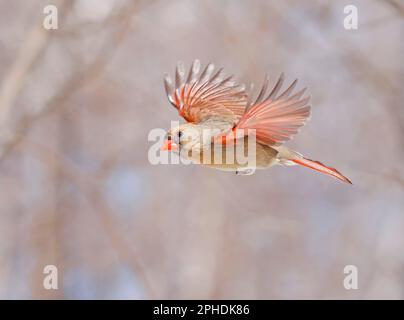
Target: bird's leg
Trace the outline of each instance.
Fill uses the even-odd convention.
[[[251,175],[255,173],[255,168],[246,168],[242,169],[236,169],[236,175]]]

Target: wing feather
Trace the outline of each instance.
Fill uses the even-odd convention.
[[[308,105],[310,97],[303,97],[306,90],[305,88],[292,95],[292,93],[297,83],[297,79],[292,82],[283,92],[279,94],[284,81],[284,76],[282,73],[272,90],[264,100],[261,99],[266,93],[269,81],[266,76],[263,86],[256,100],[253,104],[247,106],[246,111],[235,127],[235,129],[254,129],[256,133],[257,141],[264,144],[270,145],[282,143],[292,138],[298,131],[300,127],[304,126],[310,115],[310,106]]]
[[[165,91],[171,104],[178,109],[180,115],[189,122],[198,123],[212,116],[225,118],[234,125],[241,117],[244,113],[247,102],[247,95],[243,86],[238,84],[233,80],[233,76],[226,76],[221,68],[215,71],[215,66],[211,63],[207,64],[199,75],[200,65],[199,60],[195,60],[192,65],[185,80],[185,69],[182,62],[178,62],[175,74],[175,86],[169,76],[165,74],[164,81]]]

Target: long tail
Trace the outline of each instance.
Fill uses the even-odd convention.
[[[336,178],[342,181],[351,184],[353,183],[346,177],[340,173],[337,169],[330,167],[327,166],[318,161],[311,160],[303,157],[300,159],[293,159],[292,161],[297,164],[303,166],[307,167],[309,168]]]
[[[352,184],[352,183],[348,178],[343,175],[336,169],[325,165],[321,162],[305,158],[299,153],[286,148],[286,147],[281,146],[276,148],[279,152],[278,157],[280,164],[289,165],[293,165],[297,164],[317,171],[336,178],[342,181],[347,183]]]

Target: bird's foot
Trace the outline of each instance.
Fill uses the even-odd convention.
[[[236,171],[236,175],[251,175],[255,173],[255,168],[247,168],[245,169],[240,169],[242,170],[237,169]]]

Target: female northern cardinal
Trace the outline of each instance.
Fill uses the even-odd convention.
[[[280,92],[284,79],[283,73],[271,91],[267,93],[270,78],[266,77],[263,86],[254,102],[250,91],[248,95],[243,86],[233,82],[233,76],[225,76],[221,68],[214,73],[214,64],[208,64],[199,76],[200,62],[195,59],[186,79],[184,67],[180,61],[177,65],[174,85],[167,74],[164,78],[165,88],[170,102],[187,122],[168,131],[168,137],[161,149],[179,152],[181,156],[194,162],[222,170],[234,171],[239,174],[250,174],[257,169],[267,168],[275,164],[286,165],[301,165],[331,176],[348,183],[352,182],[335,169],[327,166],[320,162],[307,159],[300,154],[281,145],[285,141],[289,140],[308,119],[310,114],[309,97],[303,97],[305,88],[292,95],[292,92],[297,83],[297,79],[284,91]],[[234,151],[241,147],[243,152],[247,151],[251,135],[254,135],[254,167],[249,163],[234,161],[227,161],[226,153],[231,146]]]

